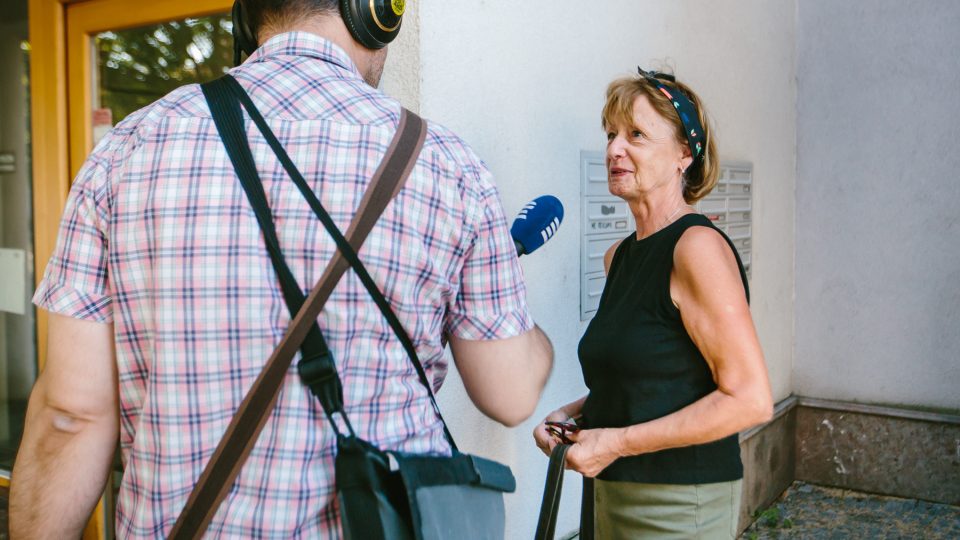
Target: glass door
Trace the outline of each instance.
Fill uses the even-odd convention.
[[[115,124],[131,113],[151,103],[183,84],[203,82],[219,77],[232,67],[232,49],[231,22],[229,16],[219,14],[206,16],[185,18],[134,28],[101,31],[91,37],[91,45],[95,63],[92,72],[91,117],[92,141],[93,145]]]
[[[73,178],[97,141],[126,116],[160,98],[181,85],[207,81],[218,77],[232,67],[233,57],[229,0],[172,0],[133,3],[128,0],[88,0],[66,5],[66,31],[68,86],[69,171]],[[113,504],[123,470],[118,457],[112,479],[85,538],[113,538]]]
[[[33,250],[30,131],[30,87],[29,80],[30,47],[28,41],[27,0],[12,0],[4,9],[5,15],[0,25],[0,472],[0,485],[5,491],[8,477],[22,435],[26,402],[36,376],[36,351],[35,310],[30,302],[33,280]]]
[[[232,66],[232,44],[229,0],[173,0],[132,4],[127,0],[90,0],[67,5],[67,59],[69,78],[70,170],[75,174],[97,140],[130,113],[154,101],[181,85],[205,81],[218,77]]]

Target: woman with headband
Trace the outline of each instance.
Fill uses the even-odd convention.
[[[596,538],[733,538],[736,534],[742,477],[738,432],[771,419],[772,401],[765,363],[748,306],[748,285],[741,261],[729,239],[691,205],[708,194],[717,182],[719,167],[715,141],[696,93],[670,75],[641,71],[639,76],[615,80],[609,86],[601,120],[607,136],[606,160],[609,192],[627,201],[638,229],[609,249],[604,259],[608,279],[598,308],[577,349],[589,394],[554,411],[533,432],[538,446],[548,455],[559,441],[573,443],[567,454],[567,466],[594,480],[594,530]]]

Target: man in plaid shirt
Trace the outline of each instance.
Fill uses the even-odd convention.
[[[13,475],[10,522],[13,536],[77,538],[105,486],[118,436],[124,465],[116,516],[117,535],[126,538],[154,538],[167,535],[237,408],[291,321],[259,228],[218,135],[199,87],[189,84],[128,117],[97,145],[73,183],[56,248],[34,300],[50,313],[48,356],[29,403],[27,425]],[[448,342],[470,397],[482,412],[505,425],[516,425],[532,414],[552,364],[552,348],[527,311],[523,281],[496,188],[486,167],[458,136],[430,122],[426,143],[404,188],[386,210],[358,254],[413,340],[429,378],[438,389],[448,368],[442,351]],[[400,104],[376,90],[386,52],[364,48],[348,32],[334,0],[247,0],[244,5],[262,46],[232,73],[249,94],[338,226],[345,230],[398,125]],[[213,538],[336,538],[340,532],[334,497],[333,463],[335,442],[319,404],[291,368],[266,427],[206,533]],[[346,410],[360,436],[383,448],[417,452],[448,452],[440,423],[406,353],[354,274],[345,274],[318,319],[343,381]],[[248,134],[286,260],[305,293],[317,281],[336,246],[248,119]]]

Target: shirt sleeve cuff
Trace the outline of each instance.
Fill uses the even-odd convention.
[[[94,294],[82,291],[63,283],[52,283],[44,278],[39,285],[33,297],[33,303],[37,306],[51,312],[79,319],[97,322],[108,323],[113,321],[112,304],[112,299],[109,295],[99,294]]]
[[[508,312],[486,315],[471,315],[456,313],[451,314],[448,329],[448,334],[465,340],[491,340],[504,339],[520,335],[534,328],[534,321],[526,307]]]

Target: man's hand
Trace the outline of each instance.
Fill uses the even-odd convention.
[[[79,538],[86,523],[105,487],[117,442],[119,429],[117,376],[113,345],[113,326],[70,318],[50,313],[49,318],[49,343],[46,364],[30,396],[24,433],[13,471],[11,483],[9,521],[11,538]]]

